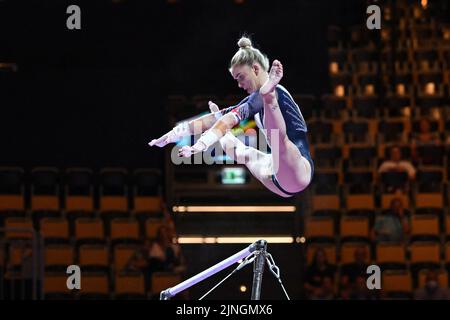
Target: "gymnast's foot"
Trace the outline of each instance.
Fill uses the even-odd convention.
[[[269,94],[274,93],[276,85],[279,83],[283,76],[283,67],[280,61],[276,60],[274,60],[271,68],[269,72],[269,77],[267,81],[265,83],[260,89],[260,93],[263,97]]]

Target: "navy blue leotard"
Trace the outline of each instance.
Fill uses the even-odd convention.
[[[314,173],[314,164],[309,149],[309,145],[307,137],[307,125],[299,108],[287,90],[282,85],[277,85],[276,90],[278,104],[286,125],[286,132],[289,140],[295,144],[299,150],[302,156],[306,158],[309,162],[311,167],[311,181]],[[262,98],[258,90],[242,100],[238,105],[229,107],[221,110],[222,115],[231,112],[232,112],[239,121],[253,117],[259,128],[264,129],[262,120],[264,116],[264,107]],[[284,190],[278,182],[275,175],[272,175],[272,179],[275,185],[283,192],[289,195],[296,194]]]

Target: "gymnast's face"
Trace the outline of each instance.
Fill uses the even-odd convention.
[[[230,68],[231,73],[234,79],[238,82],[238,86],[246,91],[250,94],[256,91],[261,87],[260,80],[260,76],[262,69],[258,64],[253,64],[252,66],[246,65],[236,65]]]

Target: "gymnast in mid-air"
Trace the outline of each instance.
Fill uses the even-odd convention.
[[[291,197],[305,189],[311,182],[314,171],[314,166],[309,149],[306,123],[299,108],[288,91],[279,84],[283,76],[283,66],[280,61],[274,60],[270,69],[269,59],[258,49],[253,47],[250,38],[242,37],[238,42],[239,49],[231,60],[229,70],[233,78],[238,82],[238,86],[246,91],[249,95],[238,104],[221,110],[214,102],[209,102],[211,113],[190,121],[183,122],[158,139],[152,140],[148,145],[162,147],[170,143],[177,142],[184,137],[199,133],[203,133],[194,145],[181,147],[178,154],[183,157],[189,157],[194,154],[205,151],[218,141],[228,156],[239,163],[243,163],[260,182],[271,191],[283,197]],[[229,131],[243,120],[254,117],[256,124],[265,134],[272,153],[264,153],[252,147],[246,146]]]

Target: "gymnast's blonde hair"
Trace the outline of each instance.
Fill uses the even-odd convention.
[[[230,65],[230,69],[236,65],[247,65],[251,67],[256,61],[264,70],[268,72],[269,70],[269,61],[268,57],[259,50],[253,47],[250,39],[246,37],[241,37],[238,42],[239,50],[235,54],[231,60]]]

